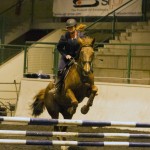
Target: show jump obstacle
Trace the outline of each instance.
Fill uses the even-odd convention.
[[[35,118],[19,117],[0,117],[0,121],[1,123],[4,122],[4,123],[7,122],[20,123],[24,123],[30,125],[49,125],[53,126],[54,125],[59,125],[63,126],[62,125],[66,126],[67,125],[72,126],[70,125],[76,126],[78,126],[99,127],[113,126],[118,127],[119,126],[124,127],[135,127],[150,128],[150,123],[144,123],[128,122],[120,122],[114,121],[106,122],[98,121],[82,120],[77,120],[61,119],[47,119]]]
[[[84,120],[80,120],[52,119],[46,119],[19,117],[0,117],[0,122],[1,124],[5,124],[9,123],[23,125],[19,123],[21,123],[29,125],[42,125],[51,126],[58,125],[71,126],[98,127],[104,127],[111,126],[118,127],[146,128],[150,128],[150,123],[146,123],[126,122],[122,122],[112,121],[108,122],[96,121]],[[80,141],[74,141],[44,140],[34,140],[14,139],[0,139],[0,144],[10,144],[31,145],[45,145],[52,146],[56,145],[65,146],[97,146],[99,147],[108,146],[135,147],[150,147],[150,143],[148,142],[126,142],[110,141],[106,142],[92,141],[89,142],[85,141],[86,142]],[[150,138],[150,134],[139,134],[119,133],[89,133],[69,132],[51,132],[39,131],[35,131],[5,130],[0,130],[0,136],[10,136],[14,135],[17,136],[43,136],[48,137],[59,136],[68,137],[70,136],[75,137],[96,138],[135,138],[148,139]]]

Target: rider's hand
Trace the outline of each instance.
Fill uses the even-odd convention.
[[[66,59],[71,59],[72,57],[70,55],[66,55]]]

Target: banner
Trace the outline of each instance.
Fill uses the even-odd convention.
[[[54,0],[53,5],[53,16],[58,17],[71,17],[75,16],[76,17],[81,16],[85,17],[92,16],[104,16],[111,12],[120,6],[128,2],[130,0]],[[116,12],[116,15],[121,16],[141,16],[142,14],[142,0],[133,0],[133,1],[123,7]]]

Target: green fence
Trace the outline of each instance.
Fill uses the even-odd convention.
[[[101,74],[97,76],[97,73],[96,76],[100,78],[102,77],[107,77],[106,73],[103,69],[107,69],[114,70],[112,69],[121,70],[125,70],[123,71],[127,73],[123,76],[119,75],[119,74],[115,76],[110,74],[109,75],[109,79],[110,77],[115,78],[126,78],[126,83],[130,83],[131,79],[131,78],[135,78],[140,79],[145,78],[150,79],[150,43],[145,44],[141,43],[117,44],[95,43],[95,53],[99,55],[100,56],[95,56],[94,62],[95,60],[94,69],[98,67],[98,71],[101,72],[103,71],[103,76]],[[0,55],[1,65],[5,62],[11,59],[13,57],[7,57],[9,53],[14,54],[17,58],[17,54],[23,51],[24,59],[24,71],[23,73],[36,73],[51,74],[55,75],[57,74],[58,66],[58,62],[59,54],[56,47],[57,43],[37,42],[33,42],[31,41],[26,43],[26,45],[0,45]],[[110,63],[110,58],[114,57],[115,63],[120,63],[119,59],[120,60],[124,63],[122,64],[116,65],[115,67],[111,67],[112,60]],[[101,59],[105,59],[104,63],[106,64],[104,65],[98,60],[96,63],[96,59]],[[97,50],[104,47],[105,46],[106,50],[105,52],[105,48],[103,52]],[[137,73],[133,76],[132,72],[134,72],[135,71],[139,72],[142,74],[141,75]],[[113,47],[114,51],[109,48],[109,47]],[[116,53],[115,50],[117,50],[119,54]],[[103,47],[99,47],[100,44]],[[124,53],[122,53],[123,51],[124,48]]]
[[[150,64],[149,66],[150,60],[150,43],[124,43],[112,44],[108,43],[110,44],[102,44],[104,45],[104,49],[102,46],[102,52],[101,50],[96,54],[99,56],[96,56],[98,60],[99,61],[95,61],[95,69],[96,69],[104,73],[96,73],[98,78],[104,78],[107,80],[118,78],[118,80],[123,80],[120,82],[133,83],[150,84]],[[110,70],[109,74],[104,71],[108,69],[111,70],[116,70],[118,73],[114,73],[112,72],[112,75]],[[119,72],[122,72],[122,74],[119,74]],[[139,82],[135,82],[136,79]],[[114,59],[111,58],[113,57]],[[100,65],[97,64],[99,63]],[[113,75],[115,74],[116,76]]]
[[[37,73],[52,74],[56,74],[58,69],[58,59],[59,55],[57,50],[56,48],[56,44],[58,43],[41,42],[35,42],[30,41],[26,42],[26,43],[24,59],[24,73]],[[32,44],[31,46],[29,45]]]
[[[17,45],[5,44],[0,44],[0,65],[4,64],[6,62],[17,55],[18,54],[23,51],[25,46],[21,45]]]

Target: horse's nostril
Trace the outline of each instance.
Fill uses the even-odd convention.
[[[85,69],[84,70],[84,75],[88,75],[91,71],[91,68],[89,67]]]

